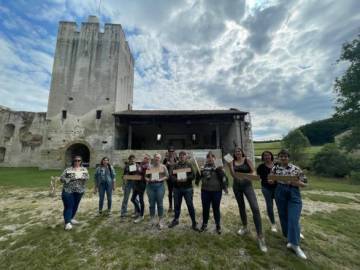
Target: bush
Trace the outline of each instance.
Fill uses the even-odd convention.
[[[350,172],[350,163],[346,155],[340,151],[338,147],[334,144],[327,144],[314,156],[313,163],[313,168],[316,173],[327,176],[342,177],[347,176]]]
[[[287,149],[290,153],[290,158],[296,163],[303,159],[304,157],[304,152],[305,148],[310,146],[309,139],[305,136],[303,134],[300,130],[301,129],[296,129],[291,131],[283,138],[282,142],[282,146]]]
[[[352,171],[350,175],[350,183],[353,184],[360,184],[360,173],[359,171],[355,172],[356,171]]]

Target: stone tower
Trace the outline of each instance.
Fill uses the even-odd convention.
[[[84,156],[84,160],[94,165],[102,155],[109,155],[114,148],[114,131],[115,127],[113,113],[131,109],[133,101],[134,62],[121,25],[117,24],[105,24],[104,33],[101,32],[97,16],[89,16],[88,22],[82,23],[80,33],[75,22],[60,22],[59,27],[52,75],[47,114],[47,138],[42,156],[53,162],[47,167],[61,167],[64,163],[68,163],[72,155],[79,154]]]

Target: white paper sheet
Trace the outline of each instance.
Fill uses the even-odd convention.
[[[151,180],[154,181],[158,181],[160,179],[159,174],[160,173],[152,173],[151,176]]]
[[[177,179],[181,181],[182,180],[186,180],[187,178],[187,173],[185,172],[178,172],[177,175]]]
[[[228,153],[228,154],[224,156],[224,160],[229,163],[231,163],[234,159],[232,155]]]
[[[75,174],[75,178],[77,179],[81,179],[83,175],[83,172],[81,171],[76,171]]]
[[[132,172],[136,171],[136,165],[134,164],[129,166],[129,171]]]

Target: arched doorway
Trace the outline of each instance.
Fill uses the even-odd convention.
[[[66,166],[69,166],[71,163],[74,156],[81,156],[83,161],[83,166],[88,167],[90,162],[90,151],[88,147],[84,144],[80,143],[75,143],[68,147],[65,153],[65,160]]]

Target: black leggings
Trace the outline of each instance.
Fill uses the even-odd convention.
[[[172,209],[173,207],[173,198],[174,182],[173,184],[172,180],[168,179],[170,180],[167,180],[168,191],[169,207],[170,208]]]
[[[246,183],[234,183],[233,188],[234,193],[238,204],[239,210],[240,215],[243,226],[247,226],[247,216],[245,206],[244,195],[245,195],[247,199],[251,209],[253,216],[253,218],[257,233],[257,235],[262,235],[262,225],[259,207],[258,204],[255,192],[250,182],[248,183],[244,182]]]
[[[144,216],[144,210],[145,206],[144,201],[144,191],[142,191],[134,189],[133,192],[131,199],[131,200],[133,203],[135,208],[135,212],[140,214],[140,216]],[[139,201],[136,199],[138,195],[139,199]]]

